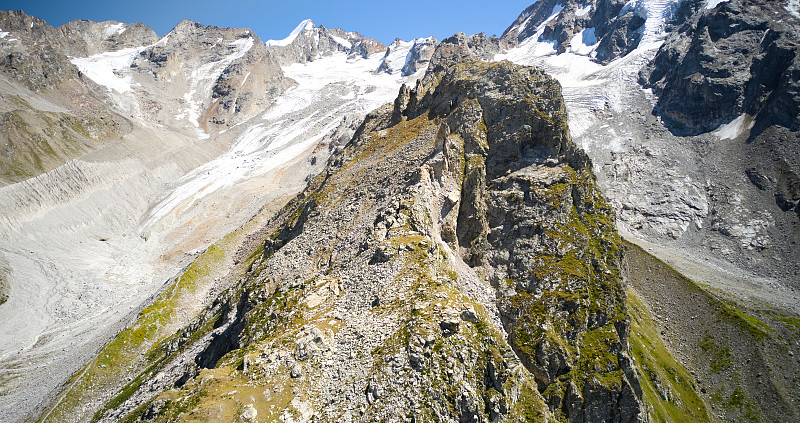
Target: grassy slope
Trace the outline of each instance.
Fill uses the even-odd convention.
[[[120,128],[109,113],[100,113],[96,115],[79,116],[65,113],[45,112],[36,109],[19,96],[0,94],[0,101],[5,103],[5,109],[11,109],[0,114],[0,145],[3,149],[0,155],[0,185],[19,182],[46,172],[55,168],[96,148],[119,134]]]
[[[643,302],[632,289],[628,289],[629,310],[632,320],[630,344],[637,367],[641,376],[640,381],[646,401],[651,408],[650,417],[652,422],[698,422],[709,421],[710,417],[705,403],[698,393],[696,382],[690,372],[674,358],[662,341],[652,316]]]
[[[99,352],[97,356],[69,380],[56,401],[40,420],[44,422],[85,421],[101,407],[108,408],[119,404],[133,394],[144,379],[158,370],[168,357],[164,353],[165,345],[188,323],[186,316],[196,316],[205,305],[197,294],[207,291],[215,283],[215,278],[222,276],[233,266],[229,263],[244,239],[262,223],[267,217],[262,213],[239,229],[229,234],[211,246],[203,253],[157,297],[153,304],[142,310],[134,323],[120,333]],[[214,326],[208,324],[197,332],[209,331]],[[243,262],[237,269],[248,264]],[[108,393],[116,393],[113,398]]]
[[[634,244],[626,242],[625,265],[629,288],[633,321],[632,343],[638,364],[643,375],[645,392],[654,409],[652,413],[655,421],[691,421],[694,417],[704,422],[702,406],[690,388],[696,385],[711,419],[735,419],[739,421],[790,421],[798,418],[798,405],[791,400],[797,397],[797,383],[800,370],[797,360],[787,353],[797,341],[797,328],[791,324],[797,317],[765,306],[756,308],[751,304],[728,297],[695,283]],[[682,407],[677,406],[678,402],[665,400],[670,394],[679,400]],[[667,389],[657,389],[658,382]],[[692,371],[688,375],[683,366]]]

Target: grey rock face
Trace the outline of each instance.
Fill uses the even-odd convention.
[[[650,66],[642,72],[641,79],[646,86],[652,87],[659,96],[658,110],[676,134],[693,135],[708,131],[745,113],[759,121],[763,126],[780,125],[796,132],[800,127],[800,78],[798,73],[800,58],[795,51],[800,38],[797,18],[793,16],[778,2],[732,0],[721,3],[715,9],[697,11],[667,39]],[[691,8],[691,1],[683,8]]]
[[[376,53],[382,53],[387,50],[386,46],[374,40],[367,38],[355,32],[347,32],[339,28],[328,29],[324,26],[315,27],[311,24],[303,30],[286,46],[271,46],[267,47],[270,56],[281,65],[286,65],[294,63],[305,63],[313,60],[319,56],[323,56],[335,52],[345,52],[349,55],[358,55],[362,57],[367,57]]]
[[[136,57],[131,66],[138,78],[148,85],[154,85],[157,90],[180,101],[187,95],[189,106],[197,116],[193,117],[199,127],[209,132],[215,132],[242,122],[265,108],[292,83],[284,77],[278,63],[269,56],[263,43],[251,30],[213,27],[186,20],[180,23],[160,41],[146,48]]]
[[[797,46],[800,41],[800,19],[794,16],[779,2],[731,0],[709,10],[696,10],[698,4],[689,2],[683,6],[681,12],[688,20],[669,36],[650,65],[641,72],[640,79],[643,84],[652,88],[659,98],[654,112],[659,114],[673,133],[680,135],[695,135],[709,131],[740,118],[748,136],[744,156],[755,159],[740,168],[759,189],[773,193],[776,202],[782,210],[800,213],[800,189],[797,182],[800,178],[800,80],[800,57],[797,53]]]
[[[0,70],[6,74],[36,91],[54,87],[62,82],[79,78],[79,71],[66,57],[65,52],[71,50],[72,42],[66,38],[57,30],[41,19],[29,16],[20,11],[0,11],[0,29],[10,34],[0,40]]]
[[[484,33],[475,34],[470,36],[465,35],[462,31],[452,36],[441,41],[437,47],[430,60],[430,66],[429,71],[440,71],[444,68],[455,62],[478,59],[483,60],[490,60],[504,48],[508,45],[495,36],[487,38]]]
[[[588,38],[599,43],[594,60],[604,64],[625,55],[637,47],[646,17],[645,10],[636,7],[623,0],[571,1],[546,0],[537,2],[525,9],[509,28],[504,31],[502,38],[506,42],[514,44],[521,42],[536,34],[542,24],[540,40],[555,41],[559,54],[567,51],[574,36],[585,29],[592,32]],[[555,11],[558,18],[547,21]]]
[[[108,51],[115,51],[127,48],[146,46],[155,43],[160,37],[149,27],[141,23],[126,24],[114,21],[96,22],[85,20],[75,20],[61,26],[57,29],[67,38],[72,40],[73,48],[66,52],[69,56],[84,57]]]
[[[402,75],[410,75],[415,73],[419,70],[424,68],[428,65],[438,43],[434,37],[430,37],[428,38],[415,40],[407,58],[406,63],[402,69]]]

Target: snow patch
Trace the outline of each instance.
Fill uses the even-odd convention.
[[[524,32],[530,22],[532,18],[533,17],[529,15],[522,23],[518,28],[517,33],[518,34]]]
[[[705,9],[712,9],[716,8],[719,4],[727,2],[729,0],[707,0],[705,7]]]
[[[113,24],[105,26],[102,31],[102,36],[104,40],[112,36],[122,34],[127,29],[124,23],[119,23],[117,24]]]
[[[8,32],[3,32],[1,29],[0,31],[0,39],[3,39],[7,37],[10,33]]]
[[[592,6],[592,4],[588,4],[581,9],[577,9],[574,13],[575,16],[584,16],[588,14],[591,10]]]
[[[167,34],[154,44],[155,45],[165,45],[168,43],[171,33],[171,32]]]
[[[570,51],[575,54],[584,56],[588,56],[592,54],[596,48],[598,41],[596,37],[594,28],[586,28],[573,36],[570,43]]]
[[[147,47],[140,47],[138,48],[128,48],[113,52],[107,52],[84,58],[72,58],[71,61],[82,73],[95,82],[106,87],[110,90],[114,90],[120,93],[125,93],[131,91],[131,74],[122,74],[122,70],[129,68],[137,55]]]
[[[246,38],[241,38],[237,40],[230,43],[229,45],[237,48],[236,52],[228,56],[225,60],[228,61],[228,64],[244,56],[250,49],[254,44],[254,40],[251,36]]]
[[[348,40],[332,35],[330,35],[332,39],[341,45],[348,49],[352,49],[352,42],[351,44]]]
[[[732,140],[749,130],[752,129],[755,123],[751,116],[744,114],[729,122],[720,126],[712,132],[715,135],[721,140],[726,140],[724,139]]]
[[[282,46],[287,46],[292,43],[301,32],[315,28],[314,24],[311,19],[306,19],[301,22],[287,37],[281,40],[269,40],[265,43],[267,47]]]
[[[795,17],[795,18],[800,19],[800,0],[788,0],[786,5],[785,8],[789,13]]]

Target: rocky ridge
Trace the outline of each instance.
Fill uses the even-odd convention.
[[[412,91],[404,87],[394,105],[373,111],[341,152],[333,156],[327,169],[270,224],[263,252],[245,264],[248,273],[192,327],[203,327],[203,321],[222,319],[192,348],[170,357],[162,370],[145,374],[144,391],[153,393],[175,386],[141,406],[141,396],[103,415],[113,421],[132,411],[137,420],[276,418],[297,420],[356,421],[400,417],[408,420],[505,421],[564,419],[583,421],[644,419],[638,382],[628,357],[625,303],[619,266],[619,239],[613,228],[613,213],[595,188],[586,156],[571,143],[557,83],[538,71],[505,63],[489,64],[468,61],[431,71]],[[246,382],[248,389],[221,396],[230,386]],[[538,255],[541,263],[523,260]],[[179,339],[193,338],[190,331]]]
[[[348,32],[338,28],[329,29],[324,26],[316,27],[309,19],[301,23],[292,33],[288,39],[276,41],[269,41],[266,46],[272,51],[280,52],[274,56],[281,65],[296,63],[305,63],[314,60],[320,56],[332,54],[338,52],[346,52],[350,58],[356,55],[365,58],[373,54],[386,52],[387,47],[375,40],[367,38],[356,32]]]

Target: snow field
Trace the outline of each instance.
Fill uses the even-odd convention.
[[[140,47],[138,48],[129,48],[111,52],[107,52],[84,58],[72,58],[71,61],[78,69],[90,79],[99,84],[106,87],[110,90],[114,90],[120,93],[124,93],[132,91],[131,81],[132,77],[130,73],[120,76],[118,73],[127,68],[129,68],[136,56],[148,47]]]
[[[363,115],[384,104],[393,101],[401,85],[405,82],[411,83],[424,73],[424,69],[409,77],[400,77],[400,68],[391,74],[375,72],[383,59],[379,54],[368,58],[348,58],[347,54],[340,52],[303,64],[294,64],[283,69],[285,75],[299,84],[281,95],[267,112],[250,123],[250,127],[234,140],[229,151],[182,177],[143,217],[138,232],[141,237],[149,238],[153,232],[177,226],[192,210],[199,201],[219,191],[285,166],[338,126],[342,116],[350,114]],[[406,43],[398,55],[406,56],[412,43]]]
[[[287,46],[292,43],[299,34],[305,30],[309,29],[313,29],[315,27],[313,21],[310,19],[306,19],[301,22],[287,37],[281,40],[270,40],[266,41],[266,47],[279,46]]]
[[[114,35],[118,35],[124,33],[127,28],[126,28],[125,24],[121,23],[111,24],[103,28],[102,33],[102,37],[105,39],[110,37]]]

